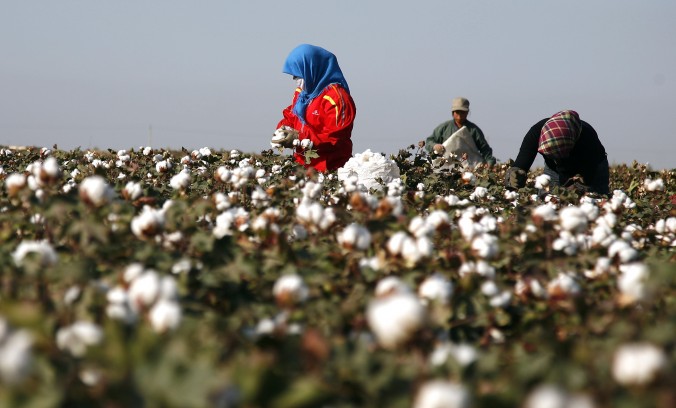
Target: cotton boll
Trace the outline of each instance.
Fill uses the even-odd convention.
[[[33,337],[27,330],[12,330],[4,318],[0,317],[0,382],[10,386],[21,383],[30,373],[33,362],[32,346],[33,344]]]
[[[93,323],[84,321],[79,321],[69,326],[60,328],[57,332],[56,337],[56,342],[59,349],[66,351],[76,357],[84,357],[88,347],[100,344],[103,339],[103,331],[99,326]]]
[[[548,203],[549,204],[544,204],[537,207],[531,212],[531,216],[535,223],[537,224],[542,222],[546,222],[553,221],[557,220],[557,216],[556,209],[555,205]]]
[[[183,169],[177,174],[173,176],[170,180],[170,186],[175,190],[184,190],[188,188],[191,182],[191,174],[189,170]]]
[[[637,259],[639,254],[630,244],[625,241],[620,239],[616,239],[608,248],[608,257],[613,258],[617,257],[618,260],[622,263],[627,263]]]
[[[275,283],[273,289],[273,295],[278,305],[283,307],[287,307],[302,303],[306,301],[309,294],[309,290],[302,278],[298,275],[283,275]]]
[[[452,282],[447,278],[441,274],[435,273],[425,279],[420,285],[418,289],[418,296],[425,302],[431,302],[446,305],[448,304],[452,296],[454,287]]]
[[[486,233],[483,233],[472,240],[471,247],[475,255],[481,258],[486,259],[491,259],[495,257],[499,252],[498,241],[497,237]]]
[[[25,188],[27,184],[27,180],[25,174],[15,173],[11,173],[5,180],[5,188],[7,193],[10,197],[17,196],[18,192]]]
[[[612,363],[612,375],[615,380],[622,385],[627,386],[641,386],[649,384],[667,367],[668,359],[664,351],[660,348],[650,343],[631,343],[620,346],[615,352]]]
[[[165,299],[161,299],[153,305],[149,312],[148,317],[151,325],[154,331],[159,333],[163,333],[170,330],[175,330],[181,322],[182,312],[179,304],[175,301]]]
[[[82,201],[89,205],[96,207],[100,207],[109,203],[115,197],[115,192],[113,188],[109,186],[103,177],[97,175],[88,177],[81,182],[79,189],[79,194]]]
[[[560,224],[563,229],[568,231],[573,232],[579,233],[585,231],[587,227],[587,216],[585,212],[581,209],[577,207],[572,206],[564,208],[560,211],[559,218]]]
[[[128,290],[130,305],[136,310],[142,310],[153,304],[158,298],[161,292],[161,279],[157,272],[149,270],[143,273],[132,281]]]
[[[645,178],[644,183],[643,182],[645,190],[650,192],[659,191],[664,191],[665,187],[664,183],[661,177],[654,180],[649,179],[651,178]]]
[[[573,272],[560,272],[557,277],[550,281],[547,287],[547,290],[549,297],[557,299],[570,297],[578,295],[581,291],[581,288],[577,281]]]
[[[140,214],[132,219],[131,224],[131,229],[135,236],[141,239],[149,239],[163,232],[165,223],[164,211],[154,209],[148,206],[144,206]]]
[[[467,388],[461,384],[440,380],[433,380],[423,384],[417,393],[413,404],[413,408],[468,408],[472,406],[472,401],[471,396]]]
[[[427,318],[425,308],[414,294],[410,293],[396,293],[385,297],[373,299],[368,305],[366,315],[369,326],[375,335],[379,344],[384,348],[392,350],[402,346],[412,339],[417,332],[425,326]]]
[[[352,223],[337,235],[337,241],[342,247],[349,250],[353,249],[360,250],[364,250],[368,249],[371,243],[371,235],[367,228],[355,223]]]
[[[387,242],[386,247],[389,253],[394,256],[400,255],[402,251],[403,247],[405,243],[409,243],[412,241],[406,232],[400,231],[392,235]]]
[[[535,188],[540,189],[548,189],[548,188],[550,184],[551,178],[549,175],[545,174],[541,174],[535,178]]]
[[[141,183],[132,181],[131,181],[126,184],[121,193],[123,197],[128,200],[133,200],[139,199],[143,192]]]
[[[380,298],[385,297],[391,294],[412,293],[411,288],[399,278],[395,276],[388,276],[378,281],[375,288],[374,292],[376,297]]]
[[[623,296],[622,302],[627,303],[632,303],[636,301],[641,301],[647,298],[648,294],[645,285],[650,275],[648,265],[638,262],[618,266],[620,273],[617,279],[618,288]]]
[[[588,396],[581,394],[571,394],[559,386],[550,384],[545,384],[539,386],[530,392],[526,398],[524,408],[594,408],[594,403]]]

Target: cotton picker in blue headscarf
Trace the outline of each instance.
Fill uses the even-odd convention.
[[[335,170],[345,164],[352,154],[352,145],[351,136],[356,110],[354,102],[349,92],[349,88],[334,54],[320,47],[307,44],[301,44],[291,51],[283,66],[283,72],[292,76],[297,84],[291,105],[283,110],[283,118],[279,123],[271,141],[273,147],[286,147],[293,148],[296,161],[303,165],[323,172]],[[306,156],[307,151],[315,151],[319,157]]]

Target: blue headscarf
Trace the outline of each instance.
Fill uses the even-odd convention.
[[[304,79],[304,88],[299,95],[292,112],[305,124],[305,115],[307,107],[311,101],[315,98],[327,87],[332,84],[340,84],[345,90],[349,92],[348,84],[344,77],[334,54],[320,47],[307,44],[301,44],[291,51],[284,64],[283,72]]]

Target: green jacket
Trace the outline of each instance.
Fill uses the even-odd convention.
[[[479,127],[470,121],[466,121],[465,125],[469,131],[475,143],[485,162],[486,162],[492,165],[496,163],[496,159],[492,154],[492,150]],[[454,120],[450,120],[441,124],[435,128],[431,136],[426,139],[426,149],[431,152],[435,144],[441,144],[447,140],[451,135],[459,129]]]

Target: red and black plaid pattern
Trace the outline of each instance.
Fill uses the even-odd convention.
[[[546,122],[542,128],[539,140],[538,152],[544,155],[555,159],[568,157],[574,146],[580,134],[581,126],[579,116],[576,111],[568,110],[564,110],[555,114]]]

